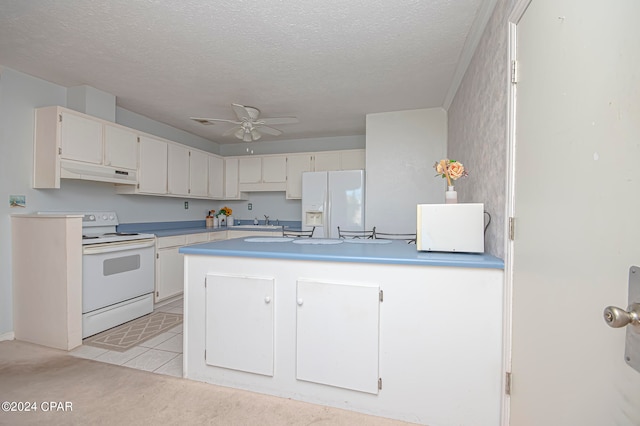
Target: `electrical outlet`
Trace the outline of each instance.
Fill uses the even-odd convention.
[[[188,201],[185,201],[184,204],[184,209],[188,209],[189,208],[189,204]]]
[[[252,203],[248,203],[248,210],[252,210]]]

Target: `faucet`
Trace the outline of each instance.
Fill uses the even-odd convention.
[[[265,215],[264,214],[265,220],[265,225],[269,225],[269,216]]]

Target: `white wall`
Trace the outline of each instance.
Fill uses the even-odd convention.
[[[508,61],[508,17],[513,5],[514,0],[499,0],[487,25],[464,77],[448,111],[449,122],[448,143],[448,155],[464,164],[470,175],[457,183],[456,188],[460,202],[479,202],[485,204],[485,210],[491,214],[492,220],[485,237],[485,251],[501,258],[504,257],[505,234],[507,141],[507,118],[509,74]]]
[[[416,232],[416,205],[422,203],[444,203],[445,182],[436,174],[432,164],[445,157],[447,144],[447,112],[441,108],[426,109],[370,114],[366,117],[366,206],[365,219],[367,230],[375,226],[379,232],[390,232],[411,233]]]

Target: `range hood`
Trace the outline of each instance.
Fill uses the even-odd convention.
[[[60,160],[60,178],[106,182],[120,184],[128,184],[133,185],[137,184],[137,172],[133,170],[119,169],[108,166],[64,160]]]

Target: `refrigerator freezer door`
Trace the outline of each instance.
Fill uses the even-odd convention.
[[[353,170],[349,171],[342,171],[328,172],[328,186],[329,236],[331,238],[338,238],[337,226],[347,230],[364,230],[364,203],[365,199],[364,172],[361,170]]]
[[[315,226],[314,238],[327,238],[325,232],[327,221],[326,209],[327,199],[327,185],[328,181],[327,172],[304,172],[302,175],[302,230],[310,230]]]

